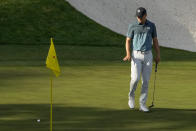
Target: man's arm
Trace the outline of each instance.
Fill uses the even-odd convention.
[[[126,46],[125,44],[126,48],[126,55],[123,60],[126,61],[128,60],[129,62],[131,59],[131,55],[130,48],[131,38],[127,37],[126,40]]]
[[[160,61],[160,50],[158,40],[156,36],[154,39],[153,37],[153,45],[156,53],[155,62],[158,64]]]

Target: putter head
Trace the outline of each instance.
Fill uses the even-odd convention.
[[[153,102],[152,105],[149,106],[149,108],[155,107],[154,106]]]

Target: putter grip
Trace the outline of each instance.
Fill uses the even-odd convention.
[[[158,63],[156,63],[155,70],[156,73],[157,71]]]

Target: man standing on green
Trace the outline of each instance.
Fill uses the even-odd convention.
[[[131,109],[134,109],[135,103],[135,91],[137,87],[138,82],[140,79],[140,75],[142,78],[142,86],[140,98],[139,102],[140,106],[140,110],[144,112],[149,112],[149,110],[146,105],[147,98],[148,94],[148,86],[152,69],[153,56],[152,55],[152,46],[153,44],[156,53],[155,60],[156,63],[158,64],[160,60],[160,50],[158,41],[157,36],[156,28],[155,24],[147,20],[147,12],[145,8],[141,7],[136,10],[136,12],[137,22],[134,23],[130,25],[127,33],[126,44],[126,57],[122,60],[126,61],[130,61],[131,59],[131,77],[130,86],[129,99],[128,104]],[[130,52],[130,44],[132,44],[132,52]]]

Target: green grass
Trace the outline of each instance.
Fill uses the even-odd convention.
[[[129,88],[130,74],[130,62],[122,62],[122,59],[125,55],[124,42],[125,38],[99,25],[77,11],[66,2],[62,0],[1,0],[0,5],[0,26],[1,24],[0,36],[0,131],[44,131],[49,130],[50,98],[50,71],[45,68],[45,61],[49,47],[49,40],[51,36],[54,37],[55,46],[62,72],[60,78],[54,78],[54,131],[79,131],[77,130],[85,131],[99,130],[108,131],[112,130],[127,131],[169,131],[173,130],[188,131],[195,131],[196,127],[195,123],[196,119],[195,91],[196,91],[195,81],[196,67],[196,53],[185,51],[161,47],[161,62],[158,69],[155,105],[151,113],[143,113],[138,111],[138,104],[141,82],[136,92],[136,110],[130,111],[127,104]],[[151,104],[154,74],[152,73],[149,92],[149,98],[147,104]],[[41,119],[40,124],[35,120]]]
[[[50,37],[55,37],[55,43],[66,45],[94,45],[102,46],[109,45],[122,46],[124,40],[122,36],[115,33],[99,25],[77,11],[73,8],[64,0],[1,0],[0,5],[0,17],[1,15],[0,23],[1,27],[0,36],[0,44],[18,44],[33,45],[37,44],[39,45],[48,44]]]
[[[84,65],[97,64],[108,63],[113,62],[120,63],[124,62],[122,60],[125,55],[125,51],[124,47],[115,47],[107,46],[103,47],[89,46],[77,46],[57,45],[55,44],[56,49],[58,58],[60,63],[60,65]],[[49,47],[49,42],[48,45],[1,45],[0,48],[1,55],[0,56],[0,66],[9,66],[18,65],[25,66],[23,65],[32,66],[41,66],[45,65],[45,61],[48,53]],[[191,62],[195,60],[196,58],[196,53],[192,52],[185,51],[166,48],[161,47],[161,61],[164,62],[168,62],[174,65],[177,63],[181,62],[182,67],[184,62]]]
[[[162,55],[162,61],[159,66],[157,77],[157,83],[155,107],[149,115],[138,111],[139,106],[138,103],[141,83],[136,93],[136,110],[130,111],[127,105],[130,76],[130,62],[121,62],[124,55],[124,48],[116,47],[102,47],[80,46],[74,46],[56,45],[57,53],[62,72],[60,78],[54,78],[54,130],[76,130],[74,131],[83,130],[83,131],[90,130],[132,130],[137,131],[144,130],[149,131],[153,130],[155,131],[159,130],[168,131],[172,130],[193,131],[196,129],[194,122],[196,120],[195,91],[195,81],[194,79],[196,67],[196,62],[193,61],[196,55],[190,52],[164,48],[161,49]],[[0,59],[0,99],[2,100],[0,103],[0,126],[3,131],[8,131],[12,130],[17,131],[42,131],[49,130],[50,90],[50,71],[44,67],[49,46],[45,45],[1,45],[0,50],[1,54]],[[154,73],[152,73],[150,84],[148,104],[149,106],[151,103]],[[41,119],[40,123],[35,122],[37,119]]]
[[[62,74],[59,78],[54,78],[54,130],[85,130],[135,130],[137,131],[144,130],[148,131],[153,130],[155,131],[160,130],[166,131],[177,130],[187,131],[196,129],[196,127],[194,123],[196,119],[195,90],[195,81],[194,79],[196,67],[196,63],[185,62],[183,67],[180,62],[174,66],[164,62],[160,64],[157,77],[157,85],[155,107],[151,113],[146,114],[138,111],[138,103],[140,87],[137,89],[136,96],[136,110],[130,111],[127,105],[129,86],[130,65],[121,63],[110,62],[108,63],[98,65],[74,66],[61,66]],[[49,118],[50,82],[49,71],[44,67],[19,66],[7,67],[1,67],[0,70],[1,74],[0,85],[0,99],[2,100],[0,103],[0,120],[1,130],[6,131],[14,130],[17,131],[42,131],[49,130]],[[151,103],[152,91],[154,74],[153,73],[150,84],[148,104],[149,106]],[[42,119],[40,123],[35,122],[38,118]]]

